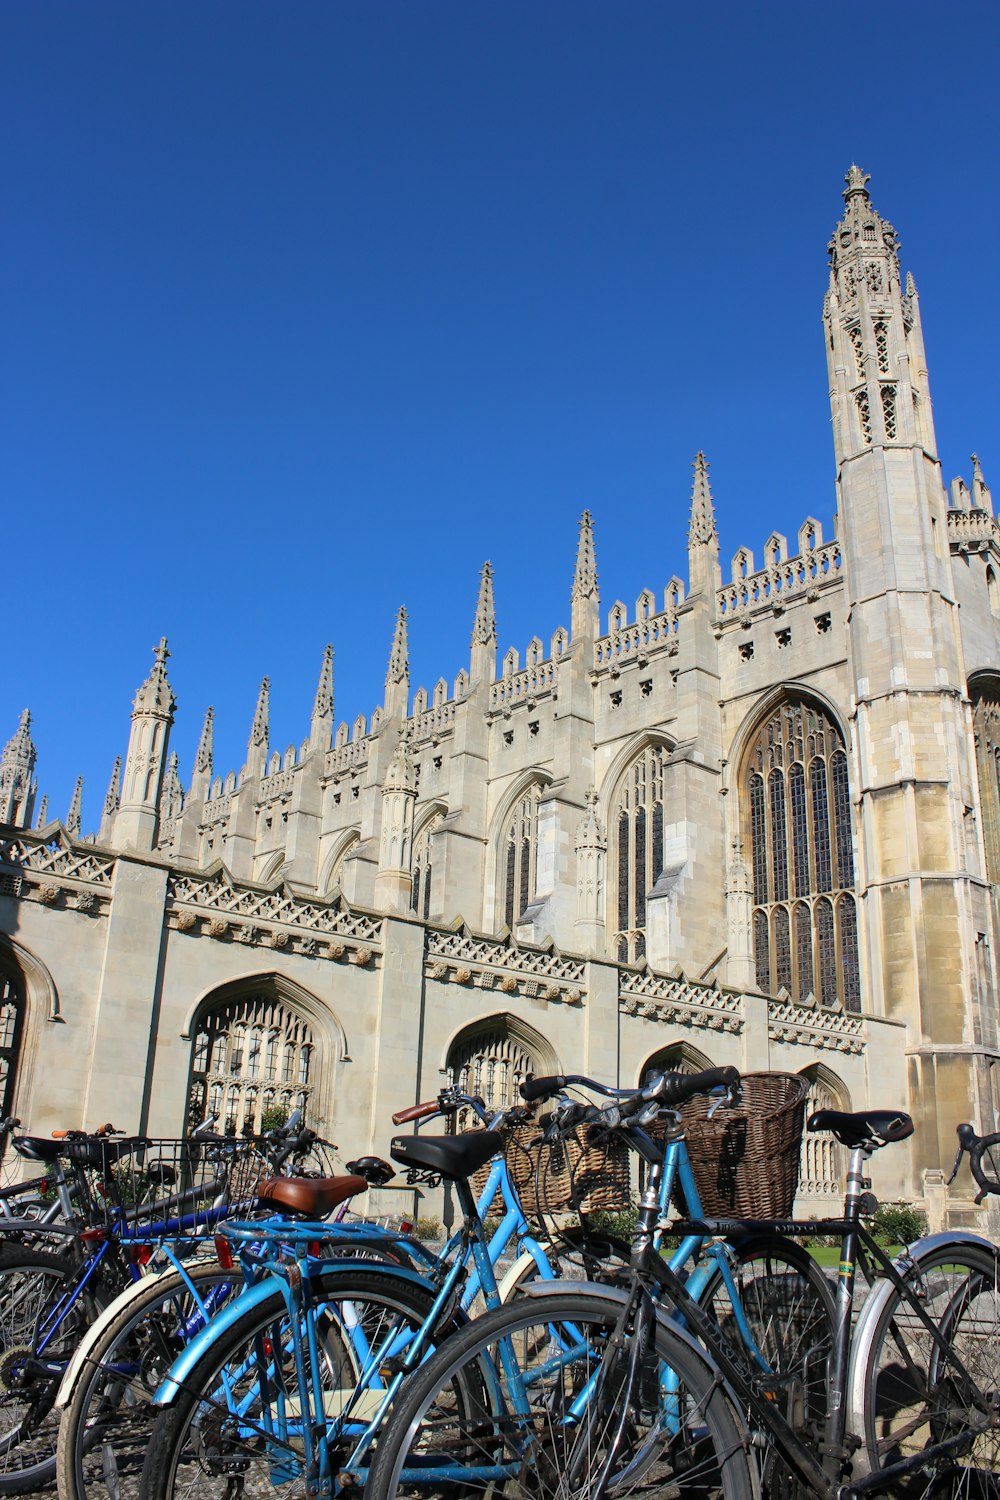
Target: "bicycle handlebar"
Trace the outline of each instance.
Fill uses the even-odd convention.
[[[394,1125],[399,1125],[428,1117],[440,1111],[439,1099],[435,1099],[423,1102],[392,1114],[391,1118]]]
[[[1000,1153],[994,1156],[994,1149],[1000,1147],[1000,1132],[982,1136],[978,1136],[971,1124],[963,1123],[957,1127],[959,1144],[951,1174],[948,1180],[949,1185],[955,1180],[964,1154],[968,1152],[970,1169],[979,1189],[975,1199],[978,1205],[988,1195],[1000,1195]],[[983,1155],[987,1157],[994,1176],[989,1176],[983,1165]]]

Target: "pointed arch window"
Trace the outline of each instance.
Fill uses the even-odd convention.
[[[414,840],[410,909],[426,922],[430,917],[433,865],[433,849],[432,838],[444,822],[444,814],[438,813],[424,824]]]
[[[741,782],[741,813],[753,876],[753,932],[756,985],[766,992],[786,991],[796,1000],[815,994],[825,1006],[838,1001],[851,1010],[860,1010],[860,979],[848,764],[842,734],[827,714],[806,699],[788,697],[761,723],[748,750]]]
[[[254,990],[202,1010],[191,1046],[187,1129],[199,1123],[209,1111],[219,1114],[219,1127],[231,1134],[259,1132],[263,1111],[271,1107],[283,1107],[287,1113],[300,1106],[306,1114],[313,1094],[315,1039],[307,1022],[271,990]]]
[[[9,1116],[13,1109],[26,1003],[26,988],[22,974],[15,964],[4,957],[0,961],[0,1112],[5,1117]]]
[[[502,845],[501,881],[503,896],[503,920],[512,931],[530,903],[535,888],[538,812],[540,800],[540,788],[534,784],[521,796],[508,817],[505,827]]]
[[[988,877],[994,885],[1000,885],[1000,679],[988,678],[970,684],[970,696],[972,700],[974,736]]]
[[[447,1081],[465,1093],[481,1096],[490,1112],[504,1110],[520,1102],[519,1085],[531,1074],[545,1071],[539,1065],[539,1059],[524,1040],[514,1035],[504,1016],[495,1016],[459,1035],[450,1048],[446,1063]],[[454,1127],[458,1132],[476,1123],[469,1112],[460,1112]]]
[[[616,845],[609,865],[616,877],[612,908],[615,914],[614,950],[619,962],[637,962],[646,952],[646,912],[648,896],[663,870],[664,856],[664,771],[666,752],[662,746],[649,746],[628,769],[622,780],[612,824]]]
[[[799,1196],[807,1198],[838,1200],[842,1197],[845,1154],[832,1135],[825,1132],[807,1132],[803,1136],[800,1164]],[[851,1102],[847,1091],[840,1080],[821,1064],[815,1064],[803,1070],[802,1076],[808,1081],[809,1087],[805,1109],[805,1119],[821,1109],[850,1110]]]

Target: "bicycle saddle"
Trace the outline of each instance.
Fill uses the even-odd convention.
[[[393,1159],[409,1167],[417,1167],[431,1170],[450,1180],[466,1179],[504,1148],[505,1138],[497,1131],[477,1130],[455,1136],[401,1136],[391,1140],[390,1153]]]
[[[324,1217],[342,1202],[367,1189],[368,1183],[363,1177],[354,1175],[325,1178],[272,1178],[261,1181],[257,1190],[260,1206],[277,1210],[289,1210],[313,1219]]]
[[[23,1157],[30,1159],[48,1163],[57,1160],[65,1150],[65,1142],[59,1138],[55,1140],[25,1136],[13,1139],[14,1150]]]
[[[386,1184],[396,1176],[394,1169],[384,1159],[374,1156],[366,1156],[346,1163],[349,1172],[364,1177],[369,1185],[382,1186]]]
[[[905,1139],[913,1133],[914,1127],[912,1119],[902,1111],[882,1110],[869,1110],[852,1113],[825,1109],[812,1114],[807,1123],[807,1129],[811,1132],[826,1130],[831,1132],[840,1143],[851,1149],[861,1146],[867,1146],[872,1149]]]

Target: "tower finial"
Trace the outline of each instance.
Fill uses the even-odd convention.
[[[387,688],[392,684],[398,684],[408,677],[409,664],[408,659],[407,613],[406,606],[400,606],[396,620],[393,641],[389,660],[386,684]]]
[[[195,758],[194,771],[210,778],[213,767],[214,743],[214,708],[209,706],[206,713]]]
[[[66,830],[71,836],[78,837],[81,831],[82,823],[82,790],[84,778],[79,776],[76,782],[69,809],[66,822]]]
[[[149,675],[137,691],[133,704],[133,715],[140,713],[152,713],[172,720],[173,713],[176,706],[176,701],[167,677],[166,662],[170,654],[167,645],[167,640],[164,635],[154,650],[154,665]]]
[[[856,195],[861,194],[867,203],[869,196],[867,190],[867,184],[870,180],[870,174],[865,174],[857,164],[853,162],[844,178],[846,185],[842,196],[848,201]]]
[[[592,519],[590,511],[584,510],[579,525],[579,537],[571,599],[596,599],[598,595],[598,585]]]
[[[334,654],[332,644],[328,643],[324,650],[311,719],[310,742],[312,749],[324,753],[331,748],[332,741],[332,728],[334,707],[333,670]]]
[[[693,465],[694,474],[689,531],[689,545],[707,545],[718,541],[718,537],[714,508],[709,479],[709,466],[704,452],[699,451],[696,455]]]
[[[487,560],[482,566],[478,598],[472,636],[472,645],[495,645],[497,639],[491,563]]]
[[[121,756],[119,754],[115,760],[105,799],[104,808],[105,815],[109,817],[114,815],[118,810],[120,803]]]
[[[992,514],[993,506],[991,493],[985,481],[978,454],[972,453],[971,458],[973,465],[972,492],[972,504],[974,509],[983,510]]]
[[[247,749],[252,757],[255,751],[266,750],[269,737],[269,677],[265,676],[261,682]]]

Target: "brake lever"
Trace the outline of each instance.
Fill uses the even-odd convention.
[[[728,1089],[720,1095],[708,1107],[706,1118],[711,1120],[720,1107],[733,1107],[733,1101],[731,1097],[732,1091]]]
[[[964,1147],[960,1144],[956,1154],[952,1171],[947,1180],[947,1185],[951,1185],[957,1176],[964,1153]]]

